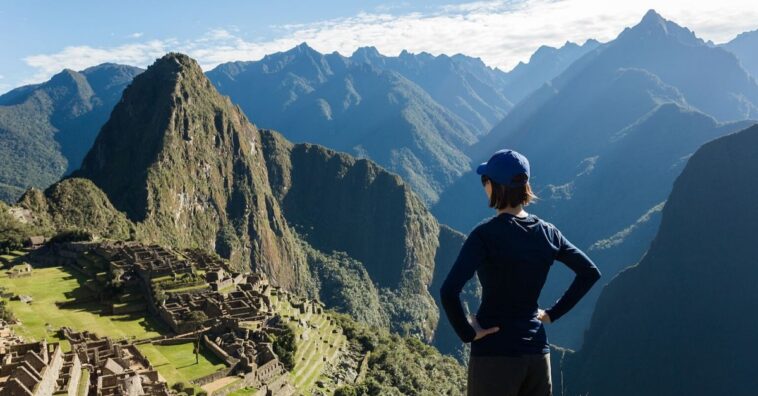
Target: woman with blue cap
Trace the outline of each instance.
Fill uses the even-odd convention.
[[[468,367],[468,395],[527,396],[552,395],[548,341],[544,326],[559,319],[577,303],[600,277],[598,269],[584,253],[569,242],[555,226],[525,211],[524,207],[535,198],[529,183],[530,167],[527,158],[514,150],[500,150],[477,168],[491,208],[497,209],[497,214],[477,225],[468,236],[440,291],[442,305],[453,328],[462,341],[472,343]],[[576,273],[576,277],[563,295],[548,309],[539,309],[538,298],[554,260],[560,261]],[[476,272],[482,287],[482,299],[477,315],[468,317],[464,311],[459,296],[466,282],[472,278]]]

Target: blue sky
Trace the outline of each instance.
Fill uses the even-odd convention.
[[[637,23],[647,9],[654,8],[667,18],[692,29],[701,37],[718,43],[727,41],[742,31],[758,29],[758,8],[753,0],[698,1],[694,0],[493,0],[479,1],[431,0],[422,2],[325,0],[321,1],[142,1],[23,1],[3,0],[0,4],[0,33],[4,39],[0,46],[0,93],[24,84],[44,81],[65,67],[77,70],[107,61],[145,66],[167,51],[182,51],[196,58],[206,70],[226,61],[260,59],[264,54],[284,50],[305,41],[319,51],[349,54],[359,46],[374,45],[384,54],[395,55],[405,48],[411,52],[460,53],[482,58],[488,65],[508,70],[521,61],[527,61],[530,54],[541,45],[561,46],[566,41],[582,42],[587,39],[611,40],[625,27]]]

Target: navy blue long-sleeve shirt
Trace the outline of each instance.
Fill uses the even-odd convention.
[[[442,304],[452,326],[463,342],[472,342],[471,354],[475,356],[493,355],[515,356],[550,352],[543,323],[537,318],[538,310],[538,298],[554,259],[562,262],[576,273],[576,277],[563,295],[546,311],[553,322],[557,320],[572,308],[588,291],[601,275],[594,264],[584,253],[569,242],[556,227],[532,214],[522,218],[506,213],[502,213],[476,226],[467,238],[454,264],[440,290]],[[499,325],[499,331],[474,341],[475,331],[468,321],[459,297],[464,286],[476,272],[482,287],[482,299],[476,318],[483,329]]]

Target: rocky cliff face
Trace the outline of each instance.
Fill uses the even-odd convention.
[[[690,159],[675,184],[663,211],[659,231],[642,261],[619,274],[602,292],[582,349],[575,355],[570,356],[566,369],[565,389],[569,395],[712,394],[748,395],[754,393],[758,383],[754,373],[754,350],[748,345],[758,330],[758,323],[751,314],[758,303],[758,294],[754,286],[756,275],[754,252],[758,239],[754,230],[758,220],[758,206],[754,199],[758,182],[758,162],[756,158],[758,143],[758,125],[746,130],[717,139],[702,146]]]
[[[434,302],[426,288],[431,284],[438,244],[439,225],[420,200],[398,176],[387,172],[369,160],[359,159],[313,144],[292,144],[276,132],[264,131],[262,145],[267,161],[271,185],[288,221],[311,245],[324,252],[342,251],[361,262],[370,277],[379,289],[391,323],[403,323],[419,319],[413,326],[430,339],[438,319]]]

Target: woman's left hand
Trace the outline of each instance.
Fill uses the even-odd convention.
[[[474,340],[475,341],[480,339],[486,336],[497,332],[500,329],[497,326],[484,329],[481,326],[474,315],[470,315],[468,319],[470,324],[474,329],[476,334]]]
[[[549,324],[551,323],[551,319],[546,311],[542,309],[538,309],[538,313],[537,318],[544,323]]]

